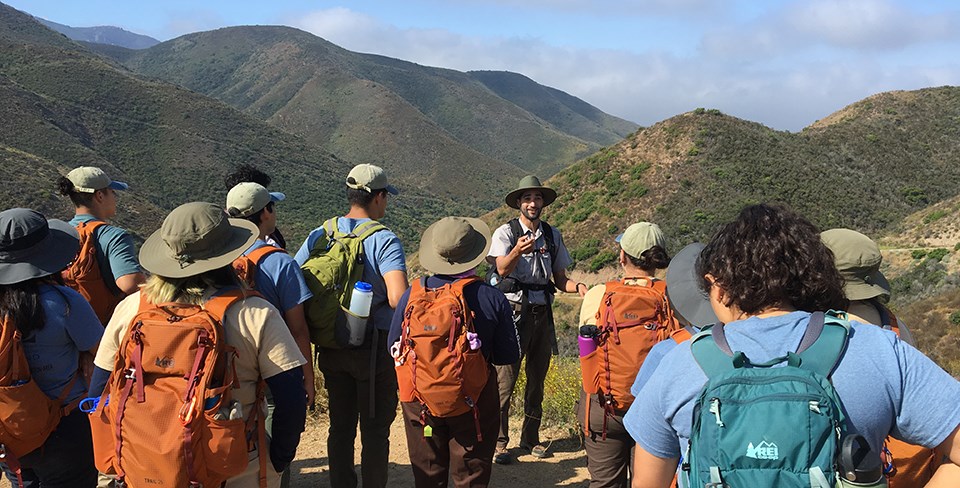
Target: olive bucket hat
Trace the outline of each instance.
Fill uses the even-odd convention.
[[[165,218],[160,229],[156,231],[144,242],[139,255],[141,266],[151,273],[168,278],[183,278],[193,276],[229,265],[256,241],[259,234],[257,226],[248,220],[230,218],[222,208],[214,204],[202,202],[192,202],[177,207]]]
[[[878,245],[871,239],[865,235],[849,229],[839,228],[825,231],[821,233],[822,242],[833,252],[836,267],[844,281],[844,291],[847,299],[855,301],[876,298],[886,300],[890,297],[889,285],[879,270],[882,260],[882,256]]]
[[[518,185],[518,188],[508,193],[505,198],[505,202],[510,208],[519,209],[518,199],[522,196],[524,192],[532,190],[537,190],[541,192],[543,197],[543,206],[548,206],[556,200],[557,196],[556,191],[551,188],[542,185],[538,177],[532,175],[528,175],[521,179]]]
[[[481,219],[460,217],[445,217],[431,225],[425,230],[422,236],[419,251],[421,265],[433,274],[452,275],[463,273],[472,269],[485,259],[491,245],[489,228]]]
[[[29,209],[15,208],[0,212],[0,284],[9,285],[58,273],[67,267],[75,258],[79,249],[79,241],[76,229],[67,223],[59,220],[48,220],[40,213]]]

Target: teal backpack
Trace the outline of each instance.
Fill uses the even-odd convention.
[[[691,348],[694,357],[709,379],[694,406],[693,425],[687,459],[682,466],[691,488],[743,488],[764,487],[833,488],[837,482],[838,456],[846,419],[841,402],[828,378],[846,349],[850,326],[843,313],[813,313],[797,352],[762,363],[753,364],[744,353],[730,351],[722,324],[699,333],[692,339]],[[785,362],[784,367],[773,367]]]

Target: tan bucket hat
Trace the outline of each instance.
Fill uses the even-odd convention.
[[[524,192],[531,190],[540,190],[543,196],[544,207],[548,206],[556,200],[557,196],[556,191],[551,188],[542,185],[538,177],[532,175],[528,175],[521,179],[517,188],[506,195],[505,202],[508,206],[515,209],[519,209],[518,200]]]
[[[445,217],[429,226],[422,234],[419,251],[421,265],[431,273],[445,275],[456,275],[467,271],[475,267],[485,259],[491,245],[490,229],[481,219],[461,217]]]
[[[230,218],[222,208],[214,204],[202,202],[192,202],[177,207],[165,218],[160,229],[156,231],[144,242],[139,254],[141,266],[151,273],[168,278],[183,278],[193,276],[229,265],[256,241],[259,234],[257,226],[248,220]]]
[[[882,260],[882,256],[878,245],[866,235],[849,229],[839,228],[825,231],[820,234],[823,242],[834,254],[836,267],[844,280],[844,291],[848,300],[866,300],[877,297],[885,300],[890,297],[889,285],[879,270]]]

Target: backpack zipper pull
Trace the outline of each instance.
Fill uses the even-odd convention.
[[[709,412],[714,414],[716,418],[716,424],[720,427],[724,427],[724,424],[721,419],[720,412],[720,402],[719,398],[715,397],[710,399],[710,403]]]
[[[820,402],[816,400],[813,400],[809,401],[809,410],[818,414],[822,414],[820,407]]]

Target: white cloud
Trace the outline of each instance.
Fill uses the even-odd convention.
[[[546,8],[553,10],[572,12],[601,13],[617,12],[621,15],[647,15],[651,14],[670,15],[686,15],[693,14],[700,15],[717,11],[723,8],[726,3],[722,0],[458,0],[449,0],[444,4],[457,3],[485,5],[493,4],[514,7],[529,10],[540,10]]]
[[[717,108],[726,113],[762,123],[778,129],[797,130],[853,102],[882,91],[960,83],[960,64],[951,56],[938,63],[925,62],[920,55],[907,64],[879,56],[860,56],[858,49],[834,52],[827,59],[814,56],[786,57],[777,62],[756,54],[733,61],[708,49],[688,57],[650,50],[641,52],[564,47],[549,44],[537,38],[505,37],[471,37],[440,29],[401,29],[346,8],[319,11],[288,22],[353,51],[374,53],[427,65],[462,70],[506,70],[521,73],[544,85],[555,87],[581,98],[604,111],[646,125],[698,107]],[[753,50],[772,49],[782,52],[786,49],[773,31],[754,30],[751,43],[766,44]],[[879,14],[852,38],[863,39],[876,32],[885,32],[885,14]],[[809,30],[843,30],[827,21],[820,22],[798,17],[795,24]],[[832,42],[857,46],[857,41],[839,39]]]

